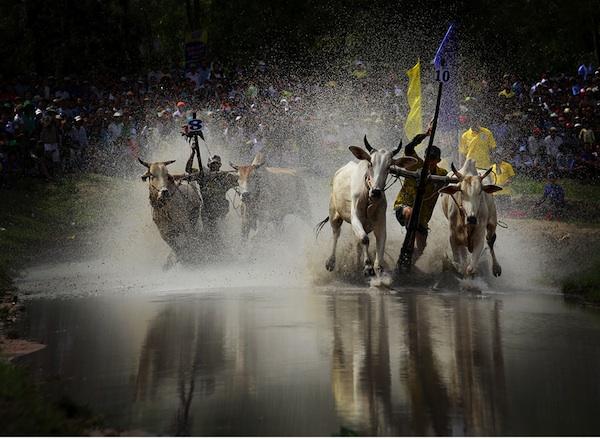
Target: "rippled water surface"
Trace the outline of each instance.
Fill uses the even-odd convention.
[[[474,295],[461,293],[393,293],[344,287],[327,289],[236,288],[178,293],[126,293],[63,298],[38,296],[29,301],[25,332],[29,337],[46,343],[48,348],[21,359],[56,394],[63,394],[103,415],[109,426],[142,430],[153,434],[232,435],[337,435],[342,434],[399,435],[600,435],[600,313],[565,304],[560,295],[527,293]]]

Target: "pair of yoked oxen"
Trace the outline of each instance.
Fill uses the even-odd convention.
[[[333,178],[328,217],[317,225],[317,232],[329,221],[333,232],[333,249],[325,264],[328,271],[335,269],[337,244],[343,222],[350,223],[357,240],[357,255],[367,277],[382,272],[386,238],[386,218],[387,200],[385,194],[385,186],[391,166],[410,169],[417,165],[417,160],[411,157],[393,158],[402,149],[402,142],[392,151],[373,148],[364,136],[365,149],[355,146],[348,147],[359,162],[351,161],[336,171]],[[475,275],[486,240],[492,257],[492,271],[495,276],[501,275],[501,268],[495,256],[494,245],[496,238],[497,214],[492,193],[503,189],[498,186],[486,183],[490,170],[479,176],[474,161],[467,159],[460,171],[451,167],[459,183],[442,187],[442,208],[449,224],[449,238],[456,269],[466,275]],[[311,222],[308,194],[303,181],[294,170],[264,166],[264,159],[259,154],[250,165],[230,165],[237,171],[242,214],[242,240],[246,240],[251,230],[257,230],[260,224],[272,224],[281,229],[285,215],[292,214]],[[171,267],[175,261],[185,261],[191,245],[196,246],[201,235],[200,212],[202,208],[202,192],[191,183],[183,185],[184,175],[170,175],[166,167],[175,161],[147,163],[139,160],[148,169],[141,179],[149,181],[149,195],[153,219],[163,239],[172,250],[165,267]],[[376,249],[374,264],[369,254],[369,235],[372,231],[375,235]]]

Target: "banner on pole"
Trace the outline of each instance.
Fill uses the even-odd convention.
[[[435,71],[435,80],[444,83],[444,94],[442,100],[438,123],[438,127],[443,131],[452,131],[458,129],[458,119],[459,111],[457,99],[458,91],[458,83],[457,79],[458,71],[458,40],[456,36],[456,29],[454,23],[450,25],[441,42],[432,61]]]
[[[404,127],[405,134],[409,141],[416,135],[423,131],[422,124],[421,86],[420,60],[414,66],[406,72],[409,80],[407,95],[408,104],[410,109]]]

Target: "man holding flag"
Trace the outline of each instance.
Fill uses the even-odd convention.
[[[406,177],[403,186],[398,195],[394,204],[397,219],[402,226],[406,225],[407,231],[398,262],[398,268],[402,270],[408,270],[423,253],[428,235],[428,225],[438,198],[438,189],[447,184],[446,177],[448,171],[438,166],[441,159],[441,150],[433,144],[433,140],[440,115],[440,106],[442,95],[442,84],[450,79],[448,56],[454,50],[449,50],[453,26],[451,25],[445,35],[433,61],[437,72],[438,92],[434,117],[426,133],[416,135],[405,149],[406,155],[416,158],[419,162],[420,167],[419,176]],[[419,126],[421,117],[420,76],[420,63],[418,63],[406,73],[410,78],[408,95],[410,112],[405,125],[405,130],[408,137],[412,134],[415,126]],[[416,153],[414,148],[428,136],[431,136],[422,160]],[[452,114],[446,114],[447,119]]]
[[[424,196],[419,215],[419,219],[415,234],[415,251],[413,255],[413,264],[422,255],[426,245],[429,228],[428,225],[432,215],[439,196],[438,191],[445,183],[436,182],[428,180],[424,190]],[[445,176],[449,173],[447,170],[438,166],[441,159],[441,150],[437,146],[432,145],[426,160],[421,159],[415,151],[415,147],[431,134],[431,123],[426,133],[418,134],[405,146],[405,154],[418,160],[418,170],[424,166],[427,168],[430,175]],[[401,189],[398,194],[394,203],[394,209],[396,217],[400,225],[408,227],[412,215],[417,193],[418,187],[416,180],[406,177]]]

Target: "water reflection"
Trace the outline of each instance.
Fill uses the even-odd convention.
[[[171,435],[280,435],[327,436],[343,433],[392,436],[401,435],[584,435],[600,433],[600,417],[596,416],[600,390],[597,373],[600,363],[600,314],[569,307],[553,296],[519,296],[489,295],[485,298],[453,294],[387,294],[338,290],[330,292],[265,290],[154,297],[135,296],[108,296],[62,300],[32,299],[24,328],[31,338],[47,343],[48,348],[21,359],[38,377],[51,377],[50,393],[63,394],[103,415],[110,426]]]
[[[490,300],[474,305],[469,299],[451,298],[436,298],[416,295],[397,298],[390,296],[362,294],[357,296],[333,296],[329,303],[334,339],[332,351],[332,387],[337,409],[343,425],[361,434],[393,436],[398,435],[502,435],[506,412],[506,387],[500,323],[501,303],[497,300]]]
[[[175,379],[178,405],[169,431],[178,436],[191,434],[191,423],[190,408],[194,395],[209,396],[215,392],[215,375],[225,365],[224,344],[224,334],[222,317],[214,306],[209,305],[200,312],[194,307],[183,307],[172,304],[167,306],[154,317],[150,323],[141,349],[136,381],[135,403],[156,399],[160,381]],[[210,338],[210,343],[201,342]]]

